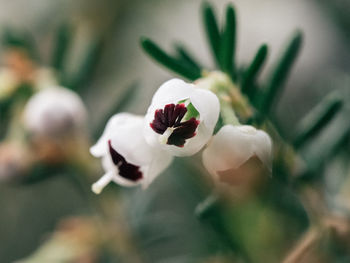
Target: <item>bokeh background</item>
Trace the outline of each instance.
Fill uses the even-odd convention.
[[[205,39],[200,11],[202,0],[166,0],[99,0],[58,0],[54,1],[36,0],[29,1],[19,0],[9,1],[1,0],[0,19],[0,30],[9,27],[27,31],[33,34],[43,57],[48,56],[55,30],[64,21],[74,26],[74,47],[70,52],[68,67],[73,73],[77,68],[77,62],[90,40],[102,36],[105,40],[102,53],[93,76],[84,89],[83,97],[89,112],[88,122],[91,129],[99,124],[103,115],[114,104],[118,102],[121,94],[134,85],[139,87],[132,100],[125,109],[130,112],[143,114],[155,91],[161,83],[174,75],[160,67],[142,52],[139,43],[140,36],[148,36],[170,52],[175,42],[183,43],[211,70],[213,63]],[[343,0],[288,1],[284,0],[212,0],[221,18],[225,5],[231,1],[236,7],[238,19],[238,61],[242,64],[249,63],[260,43],[267,43],[271,50],[266,70],[271,67],[277,56],[295,30],[303,30],[305,39],[303,48],[279,102],[277,114],[283,130],[288,133],[298,120],[329,91],[344,84],[349,77],[350,59],[350,16],[350,2]],[[119,201],[128,208],[123,210],[130,223],[142,236],[138,238],[139,258],[129,262],[196,262],[215,246],[215,242],[208,238],[212,233],[193,216],[194,207],[203,197],[204,190],[197,186],[191,177],[191,169],[186,161],[177,160],[165,174],[158,179],[146,193],[140,189],[122,190],[123,196]],[[0,184],[0,262],[11,262],[29,256],[55,228],[61,219],[68,216],[89,214],[91,208],[86,199],[72,182],[64,176],[58,176],[30,186]],[[300,234],[302,227],[296,227],[292,239]],[[199,160],[194,159],[198,164],[198,170],[202,169]],[[128,262],[115,260],[105,262]],[[265,70],[260,78],[265,78]]]

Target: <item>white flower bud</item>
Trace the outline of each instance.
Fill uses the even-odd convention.
[[[257,130],[252,126],[244,125],[240,126],[224,125],[212,139],[205,150],[204,149],[202,159],[204,165],[211,175],[218,181],[230,184],[232,182],[240,180],[234,177],[248,176],[250,175],[244,173],[256,172],[257,169],[264,169],[271,172],[272,154],[272,143],[268,134],[261,130]]]
[[[35,135],[53,137],[62,136],[78,130],[85,126],[86,118],[86,109],[80,97],[72,91],[61,87],[54,87],[50,88],[47,88],[38,92],[30,98],[25,107],[24,114],[24,123],[26,128]]]

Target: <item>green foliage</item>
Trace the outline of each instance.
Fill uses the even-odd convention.
[[[217,65],[221,70],[229,75],[235,80],[235,59],[236,37],[236,16],[234,8],[232,5],[228,5],[226,9],[226,22],[225,26],[221,29],[217,22],[214,11],[213,7],[208,3],[203,3],[203,22],[208,41],[210,45],[213,57]]]
[[[335,92],[330,94],[325,98],[304,117],[300,122],[296,129],[294,143],[294,147],[298,148],[303,145],[303,143],[315,136],[319,132],[324,128],[341,109],[343,104],[342,98],[338,92]]]
[[[40,59],[39,53],[34,38],[30,33],[22,31],[17,31],[11,28],[6,28],[2,33],[2,38],[1,36],[3,46],[9,48],[18,48],[23,50],[26,51],[29,56],[33,59],[39,61]]]
[[[319,124],[314,127],[321,128],[324,126],[322,131],[317,134],[317,129],[314,130],[315,137],[314,137],[304,141],[305,146],[300,149],[300,151],[308,166],[308,173],[304,176],[309,177],[314,177],[318,178],[322,175],[321,171],[322,171],[326,162],[327,161],[335,157],[340,150],[347,146],[346,141],[350,133],[350,124],[349,119],[350,109],[349,105],[344,105],[342,110],[338,110],[338,113],[334,114],[333,112],[333,117],[328,119],[328,121],[326,117],[322,119],[324,113],[320,115],[318,119],[316,118],[314,119],[320,120]],[[325,123],[329,124],[325,126]]]
[[[126,203],[125,212],[127,219],[131,226],[132,234],[137,243],[137,248],[144,253],[140,253],[141,257],[141,262],[152,262],[156,263],[167,262],[203,262],[208,255],[215,255],[223,251],[227,251],[219,236],[193,216],[193,211],[196,206],[208,193],[208,187],[203,184],[202,173],[189,162],[179,158],[173,162],[167,173],[157,178],[146,191],[140,190],[122,190],[123,198]]]
[[[20,105],[26,103],[27,100],[32,96],[34,92],[33,87],[31,84],[26,83],[22,83],[18,85],[18,86],[11,96],[1,99],[0,100],[0,139],[2,139],[6,136],[8,127],[10,123],[11,118],[13,117],[12,114],[16,107],[16,105]]]
[[[208,3],[204,3],[203,8],[203,22],[205,30],[206,30],[207,38],[211,48],[213,56],[216,62],[217,66],[221,67],[220,45],[221,47],[221,36],[217,21],[212,6]]]
[[[302,45],[302,41],[303,37],[301,32],[296,32],[293,37],[289,43],[285,51],[282,55],[274,70],[273,70],[271,78],[269,82],[264,91],[259,109],[265,114],[269,114],[272,108],[275,104],[278,96],[282,89],[283,85],[287,78],[290,72],[292,66],[295,61],[298,54],[300,50]]]
[[[254,101],[255,96],[257,91],[256,89],[255,82],[257,77],[263,66],[267,56],[268,52],[268,47],[266,44],[262,44],[264,45],[261,45],[256,54],[254,58],[247,69],[245,71],[242,78],[241,89],[244,94],[246,94],[251,101]]]
[[[0,100],[0,139],[2,140],[6,134],[7,128],[9,124],[10,111],[11,107],[13,101],[12,98],[5,98]]]
[[[48,180],[55,176],[59,175],[62,171],[63,173],[65,168],[60,165],[49,165],[42,163],[35,163],[32,168],[30,172],[25,176],[20,178],[21,183],[25,185],[29,185],[34,184]]]
[[[71,44],[72,40],[72,32],[70,26],[66,24],[62,24],[57,30],[54,41],[54,46],[52,54],[52,60],[51,64],[53,68],[55,68],[58,72],[62,72],[65,62],[67,54],[67,52]]]
[[[236,18],[235,11],[232,5],[229,5],[226,9],[226,24],[222,34],[220,48],[221,63],[220,63],[222,71],[234,76],[235,72],[234,70],[235,58],[236,35]]]
[[[82,93],[92,78],[94,71],[96,67],[102,51],[104,43],[102,39],[94,39],[89,45],[86,52],[84,57],[81,62],[79,68],[79,70],[69,83],[66,85],[70,88],[75,91],[79,93]]]
[[[197,70],[199,73],[202,69],[202,68],[199,64],[191,55],[185,48],[184,46],[178,44],[178,45],[175,46],[175,48],[178,54],[180,60],[184,63],[193,68],[193,70]]]
[[[193,65],[193,63],[188,63],[190,56],[186,53],[182,52],[185,50],[181,50],[181,56],[180,60],[176,58],[172,57],[168,55],[160,48],[153,42],[147,38],[141,38],[141,45],[145,52],[158,62],[176,73],[190,80],[194,80],[199,78],[201,76],[201,72],[197,65]],[[186,58],[186,63],[183,63],[184,54]]]

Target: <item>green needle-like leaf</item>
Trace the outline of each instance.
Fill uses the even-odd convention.
[[[220,65],[222,70],[230,75],[234,75],[234,67],[236,39],[236,18],[235,11],[232,5],[229,5],[226,10],[226,25],[223,32],[221,42],[220,48],[221,56],[221,61]]]
[[[102,50],[103,43],[102,40],[95,40],[95,41],[91,43],[85,56],[82,61],[80,68],[73,80],[72,83],[68,84],[68,87],[80,93],[85,85],[86,85],[92,76],[94,70],[98,59]]]
[[[64,24],[60,26],[60,27],[57,31],[57,33],[55,37],[55,46],[53,50],[52,57],[52,67],[56,69],[60,73],[63,69],[64,64],[67,53],[67,51],[71,42],[71,40],[72,34],[71,29],[68,25]]]
[[[301,146],[312,137],[319,132],[322,128],[326,126],[335,115],[342,108],[343,102],[340,95],[337,93],[332,93],[325,98],[313,109],[311,111],[306,117],[301,120],[296,130],[296,133],[294,141],[294,146],[298,148]]]
[[[203,8],[203,14],[204,24],[208,40],[216,63],[221,69],[220,64],[221,66],[220,51],[221,40],[220,31],[215,16],[214,11],[212,7],[209,3],[204,3]]]
[[[179,59],[186,63],[193,68],[199,71],[203,70],[202,69],[200,65],[186,50],[182,45],[176,45],[175,48],[179,56]]]
[[[6,134],[7,128],[9,127],[7,127],[10,121],[10,112],[11,106],[13,102],[13,100],[11,97],[9,98],[0,99],[0,142]]]
[[[346,146],[346,141],[349,137],[350,131],[350,125],[349,118],[350,110],[349,105],[344,104],[341,110],[337,110],[340,111],[329,121],[329,125],[325,126],[322,131],[317,134],[313,140],[309,140],[308,144],[301,148],[300,146],[300,151],[304,159],[308,165],[308,169],[310,170],[310,174],[304,175],[308,177],[313,177],[319,175],[319,172],[323,167],[326,163],[329,163],[330,159],[334,158],[338,152]]]
[[[254,97],[256,90],[254,90],[254,83],[264,63],[268,53],[268,48],[266,44],[263,44],[259,49],[250,65],[244,73],[241,88],[243,93],[244,93],[251,99]]]
[[[117,103],[112,105],[110,108],[102,118],[102,120],[97,126],[94,130],[93,135],[95,139],[96,139],[101,136],[106,124],[110,117],[117,113],[121,112],[132,100],[134,98],[135,94],[139,87],[138,83],[133,83],[135,84],[130,85],[121,97],[117,99]]]
[[[190,80],[195,80],[199,78],[200,78],[201,74],[200,70],[191,67],[166,54],[166,53],[153,42],[149,39],[145,38],[141,38],[141,45],[145,52],[158,62],[163,65],[167,68],[186,78]]]
[[[269,113],[277,98],[285,81],[287,78],[293,64],[298,54],[302,44],[302,32],[297,32],[293,37],[286,49],[277,65],[277,66],[273,72],[271,79],[268,85],[264,95],[262,98],[261,109],[264,113],[268,114]]]
[[[2,44],[7,47],[12,48],[19,48],[25,50],[32,59],[39,61],[41,59],[40,58],[35,40],[31,34],[27,32],[24,32],[16,31],[10,28],[6,28],[2,34]]]

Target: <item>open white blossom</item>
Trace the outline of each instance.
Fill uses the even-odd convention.
[[[171,79],[163,84],[154,95],[150,106],[145,117],[146,122],[144,132],[146,140],[150,145],[160,148],[170,153],[175,156],[187,156],[192,155],[199,151],[208,141],[211,137],[219,116],[220,106],[219,101],[216,95],[210,91],[198,88],[193,84],[187,83],[179,79]]]
[[[224,125],[212,139],[206,148],[203,152],[202,160],[205,167],[214,178],[219,181],[227,181],[234,180],[234,178],[227,178],[227,176],[234,176],[235,172],[244,173],[245,171],[238,170],[245,165],[259,166],[266,169],[267,171],[271,171],[272,155],[272,143],[268,134],[261,130],[258,130],[252,126],[244,125],[240,126]]]
[[[123,186],[135,186],[140,185],[144,188],[148,187],[151,182],[165,169],[168,167],[172,160],[171,156],[158,148],[154,148],[147,144],[144,138],[143,133],[144,117],[126,113],[121,113],[115,115],[109,120],[101,137],[95,145],[90,150],[91,154],[102,159],[102,164],[106,174],[92,186],[92,190],[96,193],[100,193],[107,184],[112,181]]]
[[[81,99],[77,94],[70,90],[62,87],[53,87],[44,89],[32,96],[25,106],[24,115],[24,119],[25,127],[32,133],[36,135],[42,135],[50,137],[54,136],[62,136],[72,131],[74,131],[84,127],[86,120],[86,109]]]

